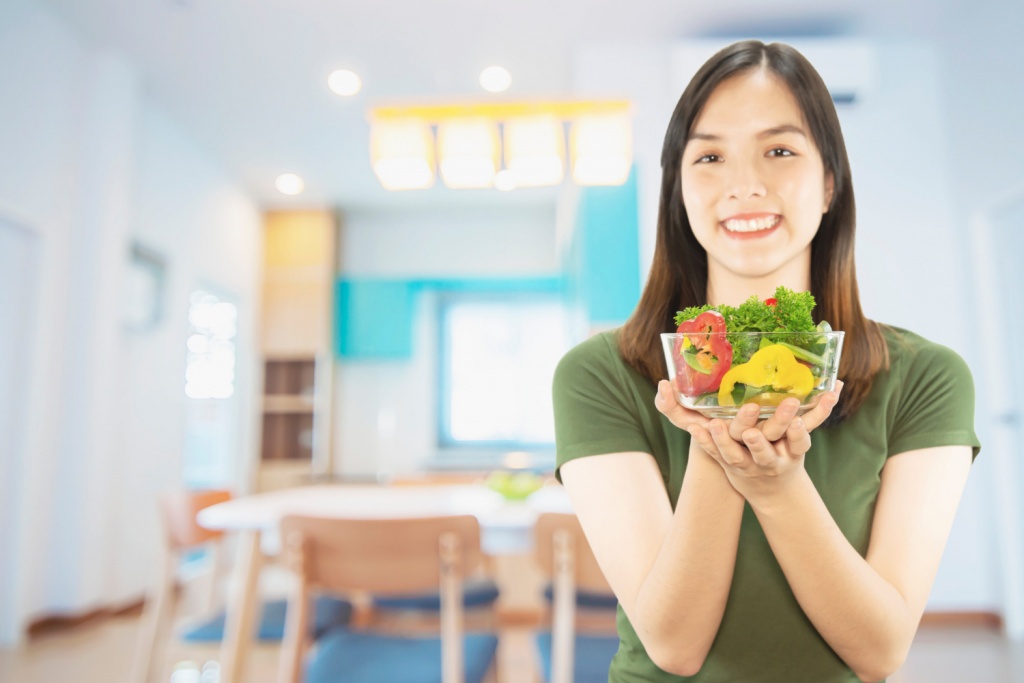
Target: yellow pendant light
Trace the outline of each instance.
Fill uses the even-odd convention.
[[[523,187],[555,185],[563,181],[565,165],[565,139],[561,120],[554,115],[538,115],[508,119],[504,125],[504,140],[505,166],[512,173],[516,186]]]
[[[453,189],[474,188],[484,188],[492,186],[499,163],[500,147],[498,131],[496,123],[484,117],[462,118],[445,121],[438,126],[438,150],[440,173],[446,186]]]
[[[374,171],[383,186],[389,190],[401,190],[424,189],[433,186],[435,178],[434,143],[430,126],[417,118],[374,121],[371,128],[371,158]]]
[[[580,185],[622,185],[628,178],[632,162],[632,130],[629,116],[621,114],[584,115],[574,122],[570,131],[570,151],[572,162],[572,173],[574,182]]]

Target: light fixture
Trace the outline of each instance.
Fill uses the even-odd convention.
[[[499,66],[492,66],[483,70],[480,75],[479,80],[482,87],[489,92],[497,93],[502,92],[508,89],[511,83],[511,75],[507,70]]]
[[[292,173],[286,173],[278,176],[275,180],[275,186],[277,190],[286,195],[299,195],[304,189],[304,180],[299,176]]]
[[[628,178],[632,163],[632,132],[630,118],[624,114],[584,115],[573,123],[570,132],[570,153],[572,161],[572,173],[574,181],[581,185],[622,185]]]
[[[434,144],[430,127],[419,119],[409,118],[374,122],[371,128],[371,158],[374,172],[384,187],[389,190],[407,190],[428,188],[434,184]]]
[[[437,143],[440,171],[443,180],[446,186],[454,189],[491,187],[498,166],[500,155],[500,146],[497,125],[492,121],[483,117],[474,118],[454,119],[439,124]]]
[[[508,120],[504,125],[504,138],[505,166],[513,175],[517,186],[524,187],[555,185],[562,181],[564,174],[565,142],[562,122],[554,115],[536,115]]]
[[[360,77],[352,71],[346,70],[335,70],[328,78],[328,86],[334,93],[345,97],[354,95],[360,91],[362,84]]]
[[[566,144],[565,125],[569,124],[572,174],[577,185],[610,185],[626,183],[632,164],[632,133],[629,101],[603,101],[482,102],[379,106],[368,111],[371,133],[371,155],[374,171],[385,188],[392,190],[420,189],[433,186],[435,171],[435,127],[438,165],[444,184],[452,188],[494,187],[505,192],[514,188],[561,184],[566,170]]]

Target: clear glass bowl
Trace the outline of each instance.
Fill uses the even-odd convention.
[[[817,405],[822,394],[834,388],[840,361],[844,332],[815,332],[792,333],[723,332],[661,333],[669,377],[683,406],[711,418],[733,418],[743,404],[754,403],[761,406],[760,419],[772,416],[781,401],[791,396],[801,400],[798,414],[803,414]]]

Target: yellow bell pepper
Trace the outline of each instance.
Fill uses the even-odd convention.
[[[719,406],[735,406],[732,392],[736,384],[740,383],[753,387],[764,387],[766,391],[759,395],[769,400],[762,405],[778,405],[781,400],[792,395],[802,401],[812,390],[815,381],[810,369],[797,361],[792,351],[778,344],[773,344],[755,352],[747,363],[734,366],[727,371],[723,377],[718,394]],[[762,403],[755,397],[754,402]]]

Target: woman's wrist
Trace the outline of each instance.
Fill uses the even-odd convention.
[[[818,493],[806,470],[801,467],[791,471],[784,477],[777,478],[773,481],[771,486],[758,487],[749,491],[745,498],[759,518],[763,516],[768,517],[785,512],[799,496],[812,492]]]
[[[741,501],[745,500],[743,496],[731,483],[727,474],[719,463],[692,438],[689,450],[689,461],[687,471],[694,467],[706,470],[707,474],[701,480],[715,483],[720,486],[723,495]]]

